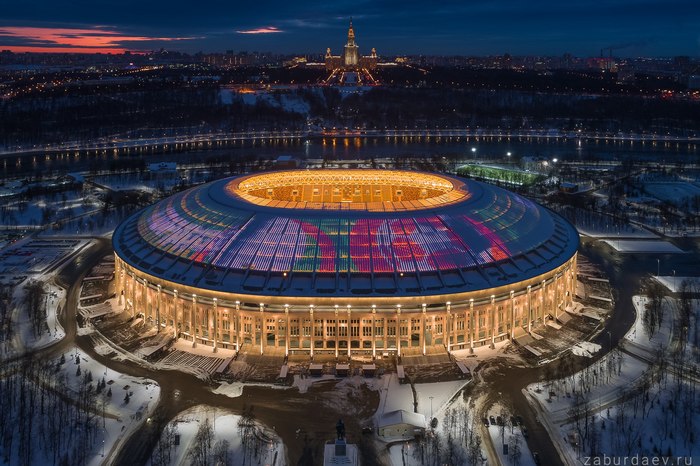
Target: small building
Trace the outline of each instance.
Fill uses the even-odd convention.
[[[350,365],[348,364],[342,364],[338,363],[340,364],[336,364],[336,376],[339,377],[346,377],[349,375],[350,369]]]
[[[309,372],[311,376],[319,377],[323,375],[323,364],[310,364],[309,368]]]
[[[403,410],[397,410],[382,414],[378,424],[378,435],[385,440],[409,440],[423,435],[425,431],[426,420],[424,415]]]
[[[376,370],[376,365],[374,364],[367,364],[362,366],[363,377],[369,377],[371,378],[375,376]]]

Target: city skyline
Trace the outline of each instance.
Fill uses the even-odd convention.
[[[575,1],[564,4],[543,0],[527,5],[512,1],[486,2],[452,2],[433,7],[422,2],[356,2],[351,5],[340,2],[291,4],[277,1],[263,9],[253,4],[237,4],[212,1],[193,10],[188,3],[177,1],[166,4],[160,0],[143,4],[128,1],[103,3],[99,8],[85,8],[81,3],[51,2],[41,0],[30,5],[20,2],[5,5],[0,27],[0,49],[18,52],[54,52],[103,53],[144,52],[163,48],[190,53],[238,50],[323,54],[326,44],[339,49],[349,20],[353,17],[361,53],[367,53],[375,46],[379,55],[414,54],[441,55],[559,55],[596,56],[601,52],[618,56],[651,56],[698,55],[700,51],[700,9],[695,2],[684,0],[669,2],[616,0],[592,7],[586,2]]]

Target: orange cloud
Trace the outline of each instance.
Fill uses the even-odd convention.
[[[84,53],[122,53],[126,51],[134,51],[138,50],[127,46],[129,42],[159,41],[172,41],[193,39],[189,37],[164,37],[130,36],[115,30],[101,27],[89,28],[55,28],[33,27],[0,27],[0,48],[7,49],[17,53],[28,52]],[[3,44],[3,40],[8,38],[12,44]]]
[[[261,27],[253,29],[243,30],[239,30],[235,32],[242,34],[263,34],[278,33],[285,32],[274,26],[264,26],[266,27]]]

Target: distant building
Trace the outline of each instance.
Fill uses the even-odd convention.
[[[351,19],[348,31],[347,40],[342,56],[339,55],[335,56],[331,54],[331,49],[327,48],[325,59],[325,66],[328,71],[340,69],[347,71],[355,71],[363,69],[370,70],[376,69],[377,63],[377,56],[376,49],[372,48],[370,56],[361,56],[359,52],[359,48],[355,41],[355,34]]]

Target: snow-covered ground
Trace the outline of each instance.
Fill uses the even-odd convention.
[[[683,253],[685,252],[671,243],[666,241],[656,240],[651,241],[641,240],[617,240],[609,239],[603,241],[606,243],[617,251],[623,253]]]
[[[503,426],[497,424],[487,427],[490,439],[498,456],[501,465],[505,466],[509,465],[516,464],[516,456],[518,466],[534,466],[535,462],[526,440],[522,432],[522,426],[514,426],[510,424],[510,419],[503,419]],[[503,407],[497,403],[491,407],[487,414],[488,418],[492,417],[496,418],[503,413]],[[508,454],[506,455],[504,449],[504,445],[508,445]],[[511,415],[507,414],[508,418]]]
[[[678,350],[677,343],[672,339],[678,305],[676,300],[669,298],[662,299],[663,316],[661,324],[650,337],[644,322],[645,308],[651,301],[645,296],[633,296],[633,303],[637,313],[635,321],[621,344],[625,351],[614,351],[580,372],[564,379],[529,385],[524,392],[538,411],[552,438],[571,464],[580,464],[594,447],[599,458],[637,455],[648,458],[665,456],[688,457],[700,454],[700,449],[688,433],[690,429],[696,429],[700,414],[695,398],[696,383],[692,379],[676,377],[679,371],[671,355]],[[654,363],[660,355],[666,359],[663,371]],[[692,304],[692,313],[698,315],[700,305],[696,299]],[[690,356],[695,349],[686,347],[684,352]]]
[[[68,240],[48,241],[29,237],[14,244],[0,254],[0,281],[12,290],[10,305],[12,336],[0,341],[0,360],[21,355],[33,350],[44,348],[64,338],[65,332],[58,320],[57,316],[65,305],[66,291],[52,281],[60,265],[70,257],[90,244],[88,240]],[[29,290],[33,283],[41,287],[43,295],[35,307],[29,303]],[[38,312],[45,308],[45,319],[40,317],[38,324],[33,317],[33,312]]]
[[[696,289],[700,288],[700,277],[693,277],[675,276],[654,276],[653,278],[660,283],[670,291],[674,293],[679,292],[681,287],[684,282],[687,282],[691,289]]]
[[[700,195],[700,188],[695,184],[683,181],[653,182],[644,183],[644,190],[646,191],[652,196],[660,200],[675,203],[681,202],[692,197]]]
[[[100,203],[96,198],[84,195],[80,190],[35,196],[29,201],[20,198],[4,201],[0,213],[0,224],[11,226],[31,226],[46,225],[58,221],[80,216],[100,208]]]
[[[302,96],[290,91],[285,92],[277,91],[257,91],[238,95],[244,104],[249,105],[265,104],[275,108],[280,108],[286,111],[305,115],[309,113],[310,109],[309,103],[304,100]]]
[[[49,346],[65,337],[65,331],[58,321],[57,310],[65,306],[65,290],[57,285],[50,283],[44,286],[46,293],[46,331],[38,335],[34,331],[30,316],[25,312],[18,309],[13,320],[14,334],[14,339],[2,343],[2,358],[13,357],[35,350]],[[16,308],[25,307],[19,303],[24,302],[26,291],[24,287],[20,286],[14,289],[13,298]]]
[[[105,397],[105,415],[110,414],[115,418],[105,418],[105,430],[103,438],[105,457],[115,452],[114,446],[123,441],[149,417],[157,405],[160,394],[160,388],[157,383],[149,379],[129,376],[110,369],[77,350],[80,361],[81,373],[91,372],[95,381],[104,378],[107,384],[106,390],[112,387],[112,397]],[[76,394],[80,383],[80,377],[76,376],[75,352],[71,351],[67,356],[66,361],[61,370],[66,374],[67,386]],[[93,458],[88,464],[102,464],[104,460],[101,453],[103,447],[98,443],[93,450]],[[130,395],[129,403],[125,403],[125,396],[128,391]]]
[[[583,356],[591,358],[596,353],[601,349],[600,345],[590,342],[580,342],[572,346],[572,353],[578,356]]]
[[[244,446],[244,433],[239,426],[242,416],[233,414],[228,411],[203,405],[198,405],[179,414],[168,426],[174,430],[179,437],[179,445],[172,445],[169,461],[153,462],[149,464],[168,465],[187,465],[193,463],[194,449],[197,445],[197,433],[207,420],[212,429],[211,443],[209,452],[210,464],[215,464],[214,451],[218,448],[225,449],[228,461],[226,464],[240,466],[248,464],[253,465],[280,465],[285,464],[285,452],[284,445],[274,431],[260,424],[255,422],[256,431],[253,441]],[[224,440],[229,444],[224,448]],[[161,442],[166,442],[162,435]]]
[[[85,454],[85,464],[96,465],[107,463],[123,441],[150,416],[158,401],[160,394],[160,387],[152,380],[126,375],[108,368],[81,352],[76,346],[64,354],[65,361],[61,364],[56,360],[56,369],[41,373],[30,382],[35,385],[40,384],[42,388],[52,387],[59,392],[59,397],[74,406],[79,406],[84,403],[86,388],[89,384],[88,393],[94,393],[95,400],[94,407],[90,408],[95,432],[80,454]],[[50,409],[41,413],[36,409],[36,418],[32,422],[37,433],[56,421],[54,412]],[[34,443],[33,464],[49,464],[51,456],[47,449],[50,442]],[[75,443],[77,439],[63,444],[64,451],[58,455],[59,459],[65,455],[67,461],[76,460]],[[10,419],[18,413],[18,407],[15,403]],[[17,456],[17,443],[15,443],[12,458]],[[72,422],[68,419],[60,419],[61,424]],[[105,388],[96,389],[97,385],[103,383]],[[80,429],[87,428],[82,424]],[[129,400],[125,399],[128,392]]]
[[[181,183],[180,173],[176,171],[161,173],[153,173],[147,172],[145,175],[132,173],[98,176],[92,178],[91,181],[112,191],[138,191],[151,193],[159,190],[165,192],[170,192],[172,188]]]

